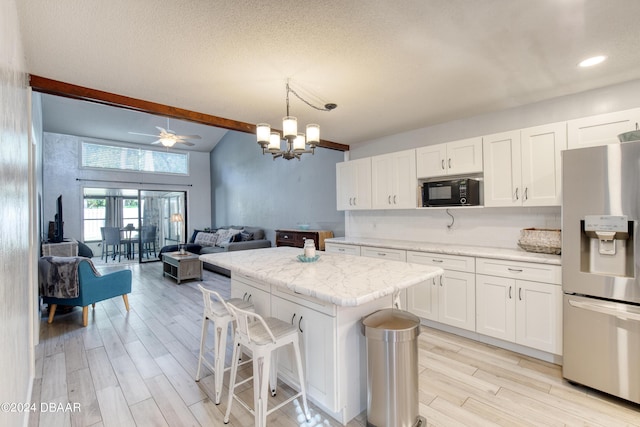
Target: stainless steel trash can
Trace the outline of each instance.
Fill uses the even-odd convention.
[[[403,427],[426,426],[425,419],[419,416],[418,392],[418,355],[417,338],[420,332],[420,321],[418,317],[406,311],[389,308],[377,311],[363,319],[363,327],[366,338],[367,360],[367,427]]]

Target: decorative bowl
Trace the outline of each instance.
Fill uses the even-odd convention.
[[[298,224],[298,228],[302,230],[308,230],[310,227],[310,225],[308,224]]]
[[[307,257],[302,254],[300,255],[297,256],[297,257],[299,261],[307,263],[308,262],[314,262],[318,260],[320,256],[321,255],[317,254],[313,257]]]

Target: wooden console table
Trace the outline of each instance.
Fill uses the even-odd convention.
[[[313,239],[317,250],[325,250],[325,239],[333,237],[333,232],[326,230],[312,230],[290,229],[281,229],[276,231],[276,246],[285,246],[303,248],[305,239]]]
[[[187,252],[185,254],[181,254],[178,252],[163,253],[163,277],[167,275],[174,278],[179,285],[181,281],[189,279],[195,279],[202,280],[202,262],[199,258],[199,255]]]

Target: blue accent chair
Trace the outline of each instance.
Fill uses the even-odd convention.
[[[78,266],[79,294],[77,298],[68,298],[42,297],[44,303],[49,304],[49,312],[48,323],[52,323],[55,313],[58,304],[66,306],[79,306],[83,307],[83,326],[87,326],[88,322],[88,305],[91,304],[95,308],[95,303],[121,295],[123,299],[127,311],[129,311],[129,306],[127,294],[131,292],[132,286],[132,275],[130,270],[122,270],[99,276],[95,274],[88,260],[82,260]]]

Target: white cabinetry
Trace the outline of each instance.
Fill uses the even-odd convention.
[[[336,164],[336,180],[337,210],[358,210],[371,208],[371,158],[364,158]]]
[[[566,127],[564,122],[485,136],[483,140],[484,172],[484,206],[555,206],[561,204],[561,151],[566,148]]]
[[[560,355],[562,351],[562,292],[560,282],[561,270],[559,266],[477,258],[476,263],[476,304],[477,320],[476,331],[479,333],[551,353]]]
[[[416,149],[382,155],[371,157],[372,183],[372,208],[377,209],[408,209],[417,207]]]
[[[263,284],[245,276],[234,274],[231,279],[231,298],[240,298],[244,300],[252,302],[254,305],[256,313],[267,317],[271,316],[271,294],[270,285]]]
[[[616,135],[629,131],[635,130],[638,123],[640,123],[640,109],[631,109],[622,111],[592,116],[571,120],[567,122],[568,136],[568,148],[571,149],[602,145],[614,143],[620,143]]]
[[[303,298],[275,290],[271,300],[271,308],[272,316],[292,324],[298,328],[300,340],[304,374],[308,395],[325,407],[335,408],[337,399],[337,364],[335,352],[336,348],[336,315],[327,314],[326,310],[330,312],[332,307],[323,306],[319,301]],[[290,383],[298,386],[296,367],[292,352],[280,351],[277,356],[278,373]],[[313,308],[316,304],[326,312],[317,311]]]
[[[473,257],[435,254],[423,252],[407,251],[407,262],[436,266],[444,269],[444,275],[427,282],[413,286],[407,290],[407,307],[409,311],[425,319],[436,321],[463,329],[475,331],[475,269]]]
[[[385,248],[371,247],[365,246],[360,248],[360,255],[366,257],[384,259],[406,262],[406,251],[404,250],[393,249]]]
[[[360,246],[354,245],[337,243],[329,242],[325,242],[325,251],[329,253],[335,253],[353,255],[360,256],[360,252],[361,250]]]
[[[448,175],[456,175],[482,172],[483,167],[482,154],[482,137],[478,137],[468,139],[418,148],[416,151],[416,166],[417,178],[427,178]]]

